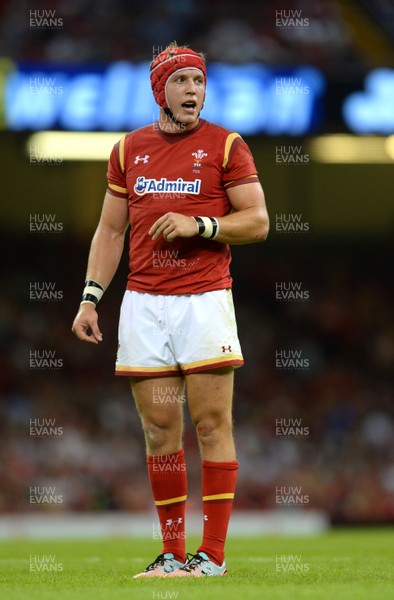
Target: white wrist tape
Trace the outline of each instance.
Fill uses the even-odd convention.
[[[217,219],[213,217],[199,216],[193,218],[196,220],[198,230],[198,234],[202,237],[213,240],[216,238],[219,232],[219,224]]]
[[[87,280],[85,283],[85,287],[83,291],[81,304],[86,303],[91,303],[97,305],[104,293],[104,288],[98,283],[93,280]]]
[[[205,238],[210,238],[213,232],[213,224],[210,218],[208,217],[200,217],[204,223],[205,229],[201,236]]]

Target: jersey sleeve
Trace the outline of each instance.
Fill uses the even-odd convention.
[[[248,146],[238,133],[230,133],[226,140],[222,167],[223,171],[223,184],[225,189],[243,184],[255,182],[259,181],[256,168],[252,154]]]
[[[128,194],[125,174],[124,159],[124,153],[125,135],[115,145],[113,148],[109,158],[107,174],[107,191],[112,195],[123,198],[128,198]]]

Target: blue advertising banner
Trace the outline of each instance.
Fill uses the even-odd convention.
[[[3,127],[12,130],[122,131],[135,129],[155,121],[158,115],[158,108],[154,101],[150,87],[148,63],[132,63],[122,61],[102,66],[59,66],[48,64],[16,64],[3,73]],[[321,130],[322,120],[322,102],[326,86],[324,77],[317,69],[307,66],[282,69],[275,69],[259,64],[233,65],[215,63],[209,65],[206,102],[202,113],[202,117],[245,135],[265,134],[270,136],[285,135],[303,135]]]

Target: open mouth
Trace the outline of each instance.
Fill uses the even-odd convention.
[[[194,101],[187,101],[182,104],[182,107],[188,111],[189,112],[193,112],[196,107],[196,102]]]

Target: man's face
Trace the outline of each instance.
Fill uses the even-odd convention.
[[[191,129],[197,124],[197,120],[203,104],[205,91],[205,84],[204,77],[200,72],[193,69],[183,69],[176,72],[169,78],[166,89],[168,102],[169,106],[177,121],[185,125],[185,129]]]

